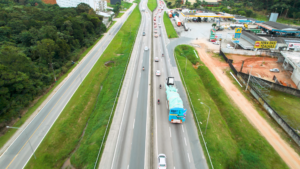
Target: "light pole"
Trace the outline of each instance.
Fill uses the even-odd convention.
[[[206,132],[208,124],[210,113],[210,109],[211,111],[210,107],[202,102],[199,102],[204,105],[205,105],[209,108],[209,112],[207,120],[207,122],[205,130],[205,135],[206,133]]]
[[[35,152],[33,150],[32,146],[30,142],[30,138],[28,137],[28,141],[32,151],[35,158],[36,160]],[[6,128],[20,129],[21,128],[17,127],[6,126]],[[28,136],[27,134],[26,132],[26,136]]]
[[[251,74],[251,73],[253,66],[251,65],[249,65],[251,68],[249,76],[246,87],[245,91],[247,91],[248,85],[250,80]]]

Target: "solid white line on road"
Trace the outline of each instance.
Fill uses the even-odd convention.
[[[186,139],[184,136],[185,144],[187,147]]]
[[[133,127],[134,129],[135,120],[134,118]]]
[[[184,133],[184,129],[182,124],[182,129]]]
[[[170,138],[171,136],[171,130],[169,126],[170,134]]]
[[[129,168],[129,164],[127,168],[128,169]]]
[[[190,158],[188,153],[187,153],[189,161],[190,163]]]
[[[137,91],[137,99],[138,97],[139,91],[138,93]]]

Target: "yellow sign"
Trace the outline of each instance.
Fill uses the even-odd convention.
[[[242,33],[242,28],[235,28],[235,33]]]
[[[256,41],[254,45],[254,48],[275,48],[277,43],[277,41]]]

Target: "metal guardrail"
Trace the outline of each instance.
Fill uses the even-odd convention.
[[[212,169],[214,169],[211,159],[209,152],[206,145],[206,141],[205,140],[201,129],[199,125],[199,122],[195,113],[195,112],[192,101],[191,100],[188,89],[187,88],[184,78],[182,78],[184,85],[187,94],[189,99],[189,104],[190,102],[193,112],[193,113],[195,117],[197,125],[202,137],[206,150],[207,153],[210,161],[210,163],[212,167]],[[174,56],[175,59],[178,67],[178,69],[181,75],[181,77],[184,77],[181,71],[177,58]],[[175,52],[174,53],[175,55]]]

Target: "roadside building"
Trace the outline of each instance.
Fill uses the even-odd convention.
[[[85,3],[87,4],[96,11],[98,7],[99,1],[101,0],[56,0],[56,3],[61,7],[77,7],[77,5],[81,3]]]
[[[105,0],[100,0],[98,3],[99,7],[99,10],[102,11],[106,11],[107,9],[107,1]]]
[[[275,22],[271,21],[267,21],[269,22],[257,23],[255,24],[259,26],[259,27],[269,34],[284,35],[295,36],[299,37],[300,31],[300,27],[291,26]]]
[[[113,5],[117,4],[117,3],[121,4],[121,0],[110,0],[110,4]]]
[[[284,69],[292,72],[291,78],[292,80],[296,85],[299,90],[300,88],[300,52],[295,52],[281,51],[281,53],[283,57],[283,63],[282,65]],[[280,62],[280,60],[277,61]]]

